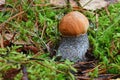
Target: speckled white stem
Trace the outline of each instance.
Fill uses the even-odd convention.
[[[85,56],[85,52],[86,54],[88,47],[89,49],[89,43],[87,34],[83,34],[85,35],[81,35],[77,37],[63,37],[60,44],[58,49],[57,56],[62,56],[62,59],[68,59],[75,62],[80,61],[85,61],[86,60]]]

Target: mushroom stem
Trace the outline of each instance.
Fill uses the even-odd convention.
[[[85,56],[85,52],[86,54],[88,47],[89,49],[89,43],[87,34],[82,34],[84,35],[81,35],[77,37],[63,37],[61,41],[60,46],[59,46],[57,55],[58,57],[58,55],[62,57],[62,59],[68,59],[75,62],[80,61],[85,61],[86,60]]]

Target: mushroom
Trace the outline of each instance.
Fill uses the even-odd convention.
[[[64,16],[61,20],[59,26],[59,30],[62,35],[61,41],[59,46],[58,49],[57,56],[61,56],[63,60],[64,59],[68,59],[75,62],[80,61],[84,61],[86,60],[85,56],[85,52],[86,54],[88,47],[89,49],[89,43],[87,34],[87,30],[89,26],[89,22],[87,18],[81,13],[77,11],[73,11],[69,13]]]

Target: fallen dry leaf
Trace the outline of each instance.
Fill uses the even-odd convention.
[[[66,4],[65,0],[50,0],[50,3],[55,6],[65,6]]]
[[[5,0],[0,0],[0,5],[4,5],[5,4]]]
[[[13,40],[11,41],[15,44],[31,44],[31,42],[29,41],[26,42],[22,40]],[[4,36],[6,40],[10,40],[13,36],[15,34],[11,33],[8,33],[4,34]],[[19,34],[16,34],[16,36],[19,36]]]
[[[67,0],[50,0],[50,4],[51,4],[55,6],[61,6],[59,7],[66,6],[67,5],[67,1],[66,3]],[[76,2],[74,0],[70,0],[70,5],[73,7],[77,6]]]
[[[4,8],[5,0],[0,0],[0,11]]]
[[[22,45],[24,46],[16,50],[19,52],[28,53],[30,51],[34,53],[35,54],[40,50],[36,47],[31,45],[31,46],[26,45]]]
[[[9,80],[7,79],[11,80],[14,80],[14,78],[21,70],[22,69],[12,68],[8,70],[3,74],[3,76],[4,80]]]
[[[112,3],[120,2],[120,0],[79,0],[78,2],[80,3],[81,7],[83,7],[85,9],[89,10],[93,10],[93,11],[97,9],[100,9],[107,6],[108,5]],[[67,2],[64,2],[68,0],[50,0],[50,4],[55,5],[53,6],[58,6],[62,7],[67,5]],[[76,1],[74,0],[69,0],[70,2],[71,7],[74,7],[72,8],[77,7],[78,7],[78,5]]]
[[[104,0],[80,0],[80,3],[82,7],[88,10],[92,10],[101,9],[103,7],[107,6],[108,4],[108,2]]]
[[[13,36],[15,34],[9,33],[7,33],[3,36],[8,40],[10,40]]]
[[[113,3],[120,2],[120,0],[104,0],[107,1],[109,3]]]

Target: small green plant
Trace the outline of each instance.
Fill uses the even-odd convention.
[[[98,68],[97,66],[92,73],[91,71],[89,74],[89,75],[91,78],[91,80],[94,80],[94,78],[98,77],[98,71],[99,73]]]
[[[118,60],[119,54],[118,56],[120,48],[119,43],[120,45],[119,39],[120,41],[119,37],[119,33],[120,27],[119,28],[120,22],[119,23],[120,19],[120,12],[118,7],[120,6],[119,2],[118,4],[110,5],[108,8],[108,9],[110,13],[110,15],[107,14],[105,10],[100,11],[96,11],[96,14],[100,15],[98,17],[98,25],[100,26],[96,26],[96,21],[95,14],[94,16],[91,12],[90,18],[91,22],[90,31],[88,34],[89,34],[89,39],[91,42],[91,46],[92,44],[94,49],[93,51],[94,55],[98,58],[99,58],[100,62],[103,62],[101,63],[105,65],[103,66],[110,67],[111,65],[112,64],[116,64],[114,65],[119,66],[119,58]],[[114,72],[119,74],[119,68],[114,66],[113,68],[112,66],[112,70],[111,72],[111,68],[108,68],[108,73],[110,69],[111,73],[113,70],[113,74],[114,73],[113,69],[116,71]]]
[[[21,67],[21,65],[25,65],[27,69],[28,76],[30,80],[35,80],[39,79],[44,80],[67,80],[65,79],[73,80],[75,79],[73,75],[70,71],[72,70],[73,71],[77,71],[70,65],[74,64],[68,60],[67,60],[63,63],[58,63],[54,61],[54,58],[50,60],[49,57],[46,56],[46,54],[44,54],[35,58],[33,58],[33,55],[22,53],[16,52],[16,49],[20,48],[22,46],[14,46],[10,48],[8,46],[7,50],[5,49],[0,49],[0,52],[4,54],[0,54],[3,56],[1,57],[0,58],[0,67],[1,65],[0,71],[4,74],[0,75],[0,78],[6,74],[6,70],[7,71],[10,69],[17,68],[15,69],[20,69]],[[23,74],[22,73],[21,71],[20,74],[19,72],[15,78],[15,80],[19,80]],[[9,75],[11,74],[7,74],[7,76]],[[44,57],[45,59],[42,58]],[[10,78],[12,77],[7,77]],[[8,71],[7,73],[9,73]]]

